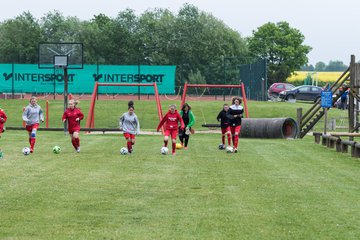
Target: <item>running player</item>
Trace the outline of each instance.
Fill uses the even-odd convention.
[[[183,120],[185,127],[186,128],[182,130],[179,126],[179,138],[181,142],[181,145],[184,146],[184,149],[187,150],[187,148],[191,132],[191,127],[194,125],[195,121],[195,117],[191,109],[190,105],[189,105],[186,103],[185,103],[182,108],[180,112],[180,114]]]
[[[229,109],[229,105],[224,103],[223,108],[219,113],[217,117],[217,120],[220,121],[222,137],[222,143],[223,144],[219,145],[219,149],[223,150],[224,148],[225,150],[225,137],[227,134],[228,142],[228,146],[231,146],[231,133],[229,123],[230,120],[227,115]]]
[[[42,108],[37,104],[37,98],[34,96],[32,96],[29,101],[29,104],[25,109],[22,115],[23,122],[24,120],[26,124],[26,131],[27,129],[29,135],[30,153],[33,153],[36,141],[37,130],[39,126],[40,122],[44,122],[44,116]]]
[[[127,147],[128,151],[130,154],[134,151],[132,147],[135,143],[135,135],[139,134],[140,132],[140,126],[138,118],[134,111],[135,110],[133,101],[129,101],[128,104],[128,112],[126,112],[120,117],[119,124],[120,129],[123,130],[123,134],[127,142]]]
[[[62,119],[63,123],[67,121],[68,125],[68,132],[69,132],[72,144],[78,154],[80,151],[80,140],[79,136],[80,128],[80,122],[84,117],[84,116],[80,109],[76,107],[78,103],[79,102],[71,98],[68,103],[68,107],[63,114]]]
[[[241,128],[241,120],[243,116],[244,109],[243,108],[240,104],[242,103],[242,99],[239,97],[233,97],[232,100],[232,104],[230,107],[227,115],[230,120],[229,125],[230,123],[230,129],[232,136],[233,144],[234,148],[234,152],[237,153],[238,149],[238,144],[239,136]]]
[[[159,131],[161,127],[165,124],[165,130],[164,145],[166,148],[168,144],[169,136],[170,136],[172,140],[172,155],[176,155],[175,151],[176,147],[176,139],[178,130],[178,126],[180,122],[180,128],[182,131],[185,127],[183,120],[179,113],[177,112],[175,103],[169,106],[169,110],[165,115],[160,122],[157,127],[157,131]]]

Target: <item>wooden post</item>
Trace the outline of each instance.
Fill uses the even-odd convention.
[[[349,97],[348,115],[349,121],[349,132],[353,132],[355,127],[355,114],[354,116],[355,110],[355,106],[354,102],[355,98],[354,97],[351,93],[352,93],[355,87],[355,79],[356,75],[355,70],[355,56],[353,55],[351,55],[350,70],[350,86],[349,93],[350,93],[348,97]],[[353,140],[353,136],[352,138],[350,135],[349,140]]]
[[[299,130],[298,134],[297,132],[297,137],[300,138],[301,126],[302,112],[302,108],[297,108],[297,123]]]

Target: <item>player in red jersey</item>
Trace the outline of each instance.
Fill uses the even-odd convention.
[[[165,124],[165,129],[164,146],[167,147],[169,136],[171,136],[172,142],[172,154],[175,155],[176,144],[176,140],[178,131],[178,126],[180,121],[180,128],[183,130],[185,127],[183,120],[180,114],[177,112],[175,103],[171,105],[169,106],[169,110],[165,115],[160,122],[157,127],[157,131],[159,131],[163,124]]]
[[[1,135],[4,131],[4,124],[7,120],[7,117],[3,109],[1,107],[0,109],[0,138],[1,136]],[[3,154],[1,148],[0,149],[0,159],[4,158],[3,157]]]
[[[238,149],[238,141],[240,133],[241,127],[241,120],[243,116],[244,109],[243,108],[240,104],[242,103],[242,99],[239,97],[233,97],[232,100],[232,104],[229,109],[227,115],[230,120],[230,131],[231,131],[234,148],[234,152],[237,153]]]
[[[80,122],[84,117],[84,116],[80,109],[75,106],[79,103],[73,99],[69,100],[68,107],[63,114],[62,119],[63,122],[67,121],[68,125],[68,129],[71,139],[72,144],[78,154],[80,151],[80,140],[79,136],[80,128]]]

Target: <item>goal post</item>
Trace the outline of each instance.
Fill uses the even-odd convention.
[[[141,87],[139,86],[146,87],[153,87],[154,89],[154,94],[156,102],[157,110],[157,114],[159,118],[159,122],[163,117],[162,110],[160,99],[158,92],[158,88],[156,82],[147,84],[148,83],[137,83],[139,84],[133,83],[103,83],[95,82],[94,89],[91,97],[91,101],[90,105],[86,122],[86,128],[95,128],[95,104],[97,99],[98,91],[99,87],[126,86],[136,86]],[[164,135],[164,130],[162,127],[162,132]]]
[[[249,117],[247,102],[244,84],[242,83],[238,85],[230,85],[212,84],[191,84],[185,83],[183,90],[183,94],[182,96],[180,109],[184,105],[186,98],[187,90],[192,87],[195,88],[236,88],[241,89],[241,93],[242,95],[245,113],[246,118],[250,118]]]

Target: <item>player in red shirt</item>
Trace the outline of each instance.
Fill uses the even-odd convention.
[[[1,107],[0,110],[0,138],[1,136],[1,135],[4,131],[4,123],[6,122],[7,118],[7,117],[3,109]],[[3,157],[3,154],[1,148],[0,150],[0,159],[4,158]]]
[[[72,144],[78,154],[80,151],[80,140],[79,136],[80,128],[80,122],[84,117],[84,116],[80,109],[75,107],[78,103],[78,101],[74,101],[73,99],[69,101],[68,106],[69,106],[65,111],[63,114],[62,119],[63,122],[67,121],[68,125],[68,129],[71,139]]]
[[[169,106],[169,110],[165,115],[160,122],[157,127],[157,131],[159,131],[163,124],[165,124],[165,129],[164,146],[167,147],[169,136],[171,136],[172,142],[172,155],[175,155],[176,144],[176,140],[178,131],[178,126],[180,121],[180,128],[183,130],[185,127],[183,120],[180,114],[177,112],[175,103],[171,105]]]

